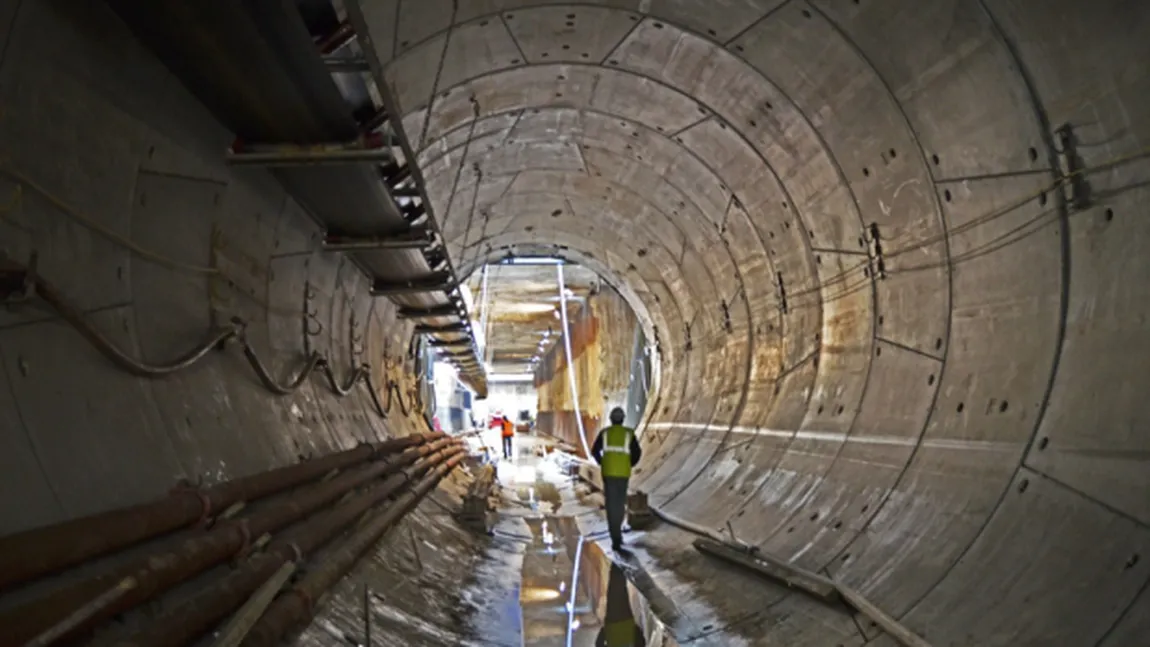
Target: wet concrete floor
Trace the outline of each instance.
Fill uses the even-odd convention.
[[[849,611],[829,607],[747,571],[699,553],[691,545],[696,535],[665,524],[625,534],[626,553],[610,551],[601,496],[570,476],[567,460],[552,452],[554,442],[533,436],[517,436],[514,457],[496,462],[501,494],[494,540],[486,562],[499,565],[500,578],[479,578],[477,594],[505,599],[502,613],[475,619],[472,628],[481,645],[535,646],[632,645],[636,647],[707,647],[780,646],[790,644],[810,623],[818,623],[836,640],[832,647],[860,647],[868,638]],[[608,624],[616,632],[608,642]],[[630,638],[617,638],[630,630]]]
[[[599,543],[605,533],[583,534],[579,519],[601,516],[597,498],[588,495],[567,472],[564,459],[548,452],[551,442],[530,436],[517,437],[516,457],[498,463],[498,479],[503,488],[502,525],[496,532],[506,538],[515,535],[526,543],[521,569],[520,600],[522,645],[529,647],[559,646],[574,647],[619,644],[642,646],[677,647],[638,589],[629,580],[625,571]],[[508,522],[517,518],[526,532],[515,533]],[[615,640],[621,634],[629,635],[626,643]]]

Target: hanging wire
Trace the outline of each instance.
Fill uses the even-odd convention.
[[[1002,218],[1046,194],[1059,189],[1075,177],[1097,173],[1150,155],[1150,147],[1089,167],[1081,168],[1061,176],[1043,188],[988,213],[907,246],[899,248],[883,255],[885,259],[895,258],[951,239],[955,236]],[[1003,245],[995,246],[991,244],[1007,237],[1016,230],[1023,228],[1048,215],[1044,214],[982,246],[988,248],[965,252],[947,261],[886,272],[889,274],[946,267],[1001,249]],[[846,283],[852,274],[870,265],[869,259],[848,267],[807,288],[788,293],[788,299],[820,293],[829,286]],[[834,301],[853,294],[861,286],[870,283],[869,278],[859,283],[851,284],[820,302]],[[803,304],[803,306],[818,305],[815,303]],[[1009,241],[1015,243],[1021,237]]]

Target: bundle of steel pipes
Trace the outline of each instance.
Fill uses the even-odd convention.
[[[233,614],[246,618],[229,624],[236,644],[274,644],[288,631],[305,625],[312,618],[312,603],[347,572],[356,561],[464,459],[465,449],[461,442],[440,432],[377,443],[205,488],[179,487],[162,499],[0,538],[0,593],[56,573],[67,582],[31,600],[0,612],[0,646],[70,644],[91,639],[117,645],[187,645]],[[106,622],[189,582],[195,591],[160,616],[111,631],[100,631]],[[296,566],[307,565],[306,575],[291,584],[286,581]],[[234,568],[219,576],[209,569],[232,561]],[[127,559],[113,559],[128,548],[134,550]],[[101,569],[101,557],[115,563]],[[84,570],[69,578],[72,568]]]

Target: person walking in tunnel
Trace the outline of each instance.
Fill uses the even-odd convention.
[[[514,425],[508,417],[502,416],[500,420],[504,458],[509,460],[512,458],[514,430]]]
[[[623,543],[622,527],[625,514],[629,479],[632,468],[641,458],[641,448],[633,429],[623,426],[625,414],[622,408],[616,407],[609,414],[610,426],[600,431],[591,449],[592,456],[601,467],[607,519],[613,549],[620,552]]]
[[[596,638],[595,647],[643,647],[646,643],[646,639],[640,626],[635,620],[630,604],[625,572],[612,562],[608,582],[606,607],[603,626]]]

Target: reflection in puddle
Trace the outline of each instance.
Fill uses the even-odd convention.
[[[568,516],[526,520],[534,537],[523,562],[523,578],[520,600],[522,608],[524,646],[556,645],[587,647],[602,645],[613,647],[676,646],[641,595],[628,581],[624,570],[614,563],[598,544],[580,537],[573,519]]]

